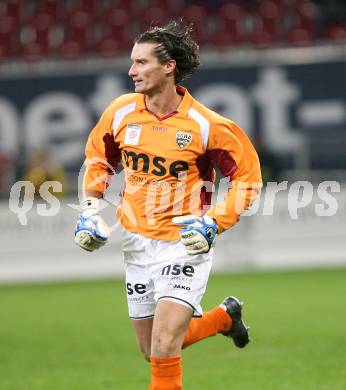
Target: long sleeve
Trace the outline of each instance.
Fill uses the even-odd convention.
[[[229,178],[229,182],[228,191],[225,197],[224,201],[217,203],[206,213],[217,221],[220,233],[228,229],[238,222],[240,214],[249,208],[251,204],[260,194],[262,183],[259,160],[256,152],[249,139],[240,127],[233,122],[225,120],[221,120],[212,124],[208,144],[207,152],[212,161],[217,165],[224,177]]]
[[[86,158],[84,164],[86,167],[83,184],[83,190],[95,190],[103,193],[106,189],[109,175],[114,174],[120,159],[120,154],[119,145],[115,142],[112,129],[112,125],[114,116],[114,109],[111,103],[104,112],[96,125],[89,135],[85,150]]]

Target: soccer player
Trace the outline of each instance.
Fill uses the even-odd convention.
[[[226,298],[221,305],[208,312],[202,313],[200,302],[205,291],[212,262],[213,245],[217,236],[234,225],[241,214],[260,193],[261,177],[257,154],[245,133],[233,122],[210,110],[194,99],[179,83],[199,67],[198,45],[190,38],[191,28],[174,20],[164,27],[153,27],[136,38],[131,55],[132,64],[128,73],[134,82],[135,92],[118,97],[108,106],[90,135],[86,147],[86,171],[84,179],[84,198],[75,234],[75,242],[85,250],[91,251],[105,244],[110,232],[99,214],[99,201],[107,186],[107,179],[121,160],[125,173],[125,186],[117,213],[123,228],[123,248],[129,313],[140,349],[151,365],[151,390],[182,389],[182,349],[202,339],[220,333],[231,338],[237,347],[243,348],[249,341],[248,328],[243,324],[241,303],[233,296]],[[215,178],[215,165],[229,181],[228,191],[223,202],[211,205],[211,185]]]

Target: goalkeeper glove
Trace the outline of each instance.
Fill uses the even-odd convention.
[[[82,248],[90,252],[96,249],[98,249],[106,243],[110,235],[110,231],[106,223],[98,213],[98,209],[99,199],[93,197],[89,197],[84,200],[81,204],[80,213],[76,226],[75,231],[75,243]]]
[[[180,226],[187,225],[180,230],[181,241],[183,245],[185,245],[188,254],[193,255],[210,252],[209,251],[213,245],[214,247],[218,229],[217,224],[211,217],[207,216],[200,217],[193,215],[189,215],[185,216],[181,216],[175,217],[172,220],[173,223]]]

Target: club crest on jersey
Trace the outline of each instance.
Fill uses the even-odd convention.
[[[133,124],[128,124],[126,128],[125,138],[124,140],[124,144],[133,145],[138,145],[139,140],[141,132],[142,126],[143,125]]]
[[[189,145],[192,140],[192,135],[183,131],[179,130],[178,130],[176,134],[176,142],[177,144],[181,149]]]

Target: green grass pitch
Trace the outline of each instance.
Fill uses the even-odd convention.
[[[237,274],[211,277],[203,303],[205,309],[211,308],[229,294],[238,296],[245,301],[244,318],[251,327],[252,343],[243,350],[236,349],[230,341],[221,335],[210,338],[192,346],[183,352],[184,390],[228,390],[346,390],[346,269],[333,270]],[[76,283],[24,286],[4,286],[0,288],[0,390],[65,390],[147,389],[150,372],[149,366],[142,358],[137,350],[127,312],[123,281]]]

